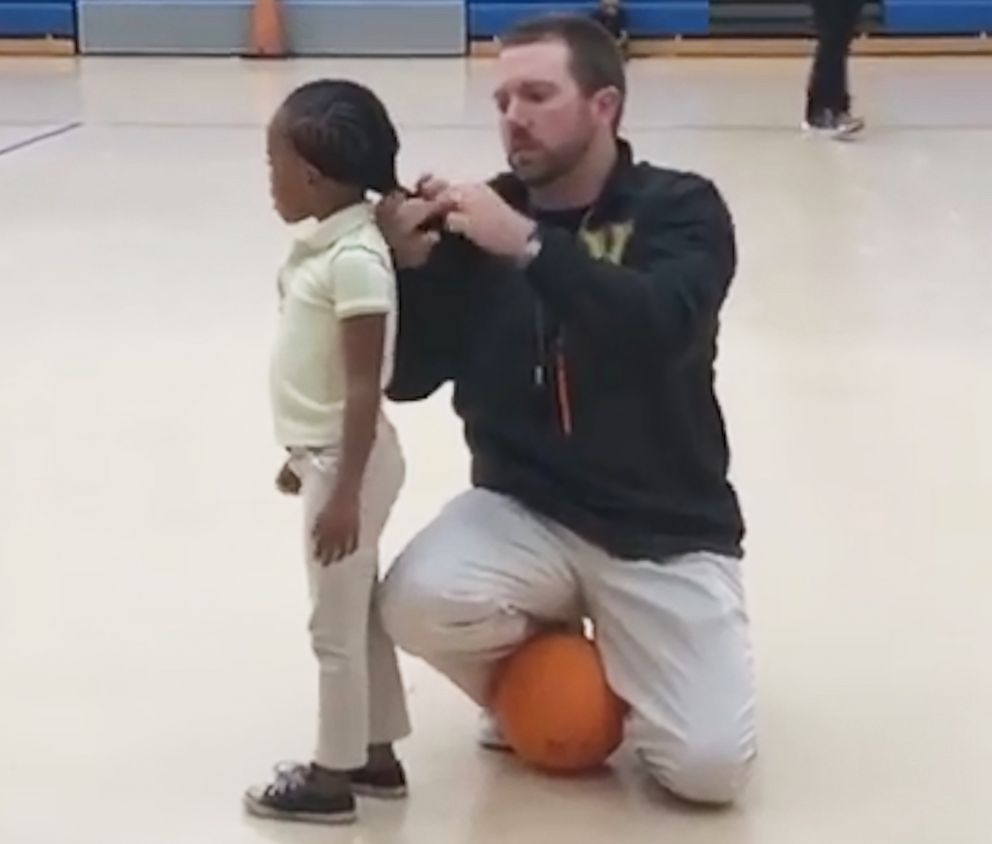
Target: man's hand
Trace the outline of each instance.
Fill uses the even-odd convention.
[[[338,562],[354,553],[358,549],[360,525],[360,507],[358,494],[335,492],[318,516],[313,532],[315,555],[323,566]]]
[[[295,496],[300,493],[301,485],[300,479],[292,469],[290,465],[290,461],[287,460],[282,467],[279,472],[276,479],[276,487],[279,492],[286,495]]]
[[[451,187],[440,198],[450,209],[446,218],[446,228],[451,232],[464,236],[485,251],[498,256],[523,262],[526,258],[528,241],[535,229],[537,223],[510,207],[489,185],[474,184]]]
[[[421,176],[417,181],[415,191],[417,197],[430,201],[436,201],[450,188],[450,184],[446,181],[438,178],[432,174],[428,173]]]
[[[425,231],[421,227],[433,218],[444,215],[446,208],[437,196],[432,198],[408,197],[400,192],[395,192],[379,201],[376,213],[377,223],[392,252],[397,269],[411,269],[419,267],[426,263],[432,250],[440,240],[440,234],[436,231]]]

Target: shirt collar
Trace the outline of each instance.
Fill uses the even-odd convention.
[[[633,159],[633,149],[625,139],[617,139],[617,160],[600,196],[594,204],[589,223],[596,224],[622,218],[627,211],[631,197],[636,191],[636,166]]]
[[[296,237],[296,243],[305,249],[316,252],[326,249],[347,235],[374,221],[374,209],[370,202],[362,202],[343,209],[320,221],[309,221],[301,227]]]
[[[616,218],[622,217],[636,187],[634,176],[636,172],[632,148],[626,140],[617,138],[617,160],[599,196],[591,208],[588,221],[594,225]],[[492,184],[495,189],[510,204],[519,210],[529,211],[529,204],[526,187],[513,173],[506,173],[496,177]]]

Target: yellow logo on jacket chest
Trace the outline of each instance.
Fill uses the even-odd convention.
[[[621,264],[629,241],[633,233],[634,227],[632,221],[607,225],[593,230],[582,228],[579,233],[579,237],[591,257],[617,265]]]

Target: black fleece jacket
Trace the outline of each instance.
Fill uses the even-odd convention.
[[[458,238],[445,238],[423,268],[399,273],[400,314],[396,366],[388,396],[397,402],[424,399],[448,380],[454,383],[454,408],[462,419],[473,458],[473,484],[512,497],[619,558],[658,560],[698,550],[740,556],[743,524],[735,493],[728,480],[728,444],[714,386],[718,315],[735,270],[735,240],[730,214],[713,184],[695,175],[634,163],[629,145],[620,141],[618,164],[577,233],[541,224],[542,250],[524,271]],[[510,204],[531,216],[525,187],[510,174],[491,183]]]

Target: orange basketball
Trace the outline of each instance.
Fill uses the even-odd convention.
[[[538,768],[557,773],[576,773],[599,767],[621,743],[626,706],[609,688],[598,651],[591,641],[579,634],[546,634],[527,642],[503,663],[496,677],[492,708],[507,741],[518,756]]]

